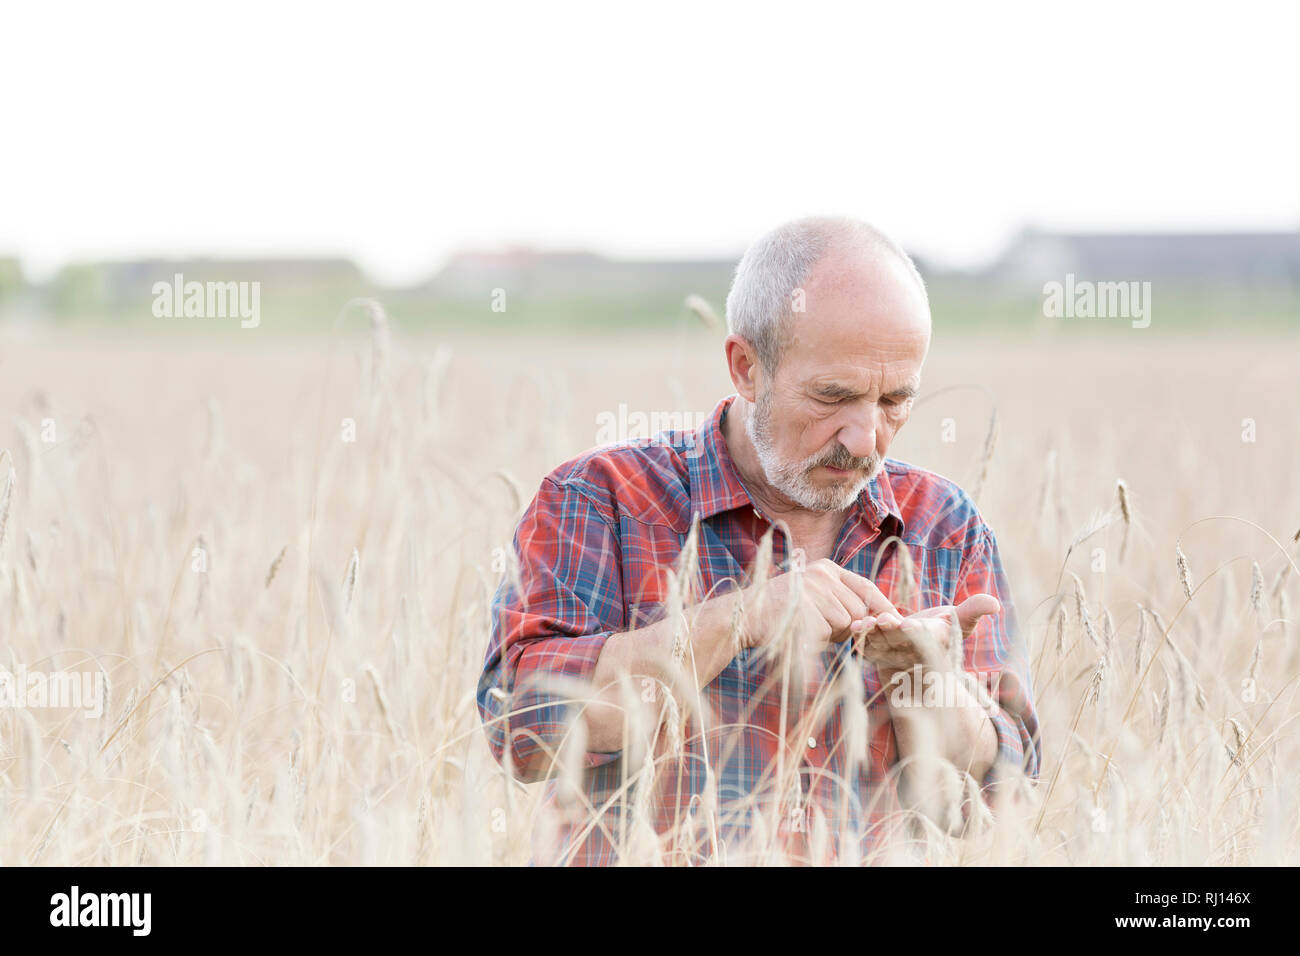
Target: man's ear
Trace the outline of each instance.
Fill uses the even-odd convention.
[[[755,403],[760,382],[758,378],[762,373],[757,357],[756,351],[747,340],[737,334],[729,334],[723,343],[728,365],[728,370],[737,393],[748,402]]]

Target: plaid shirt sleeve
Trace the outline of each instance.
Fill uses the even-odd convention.
[[[1033,698],[1027,651],[1019,628],[1008,582],[1002,565],[995,534],[981,522],[972,552],[964,559],[953,604],[958,604],[976,593],[991,593],[1002,604],[1000,613],[982,617],[965,644],[966,669],[983,679],[983,685],[996,693],[997,712],[991,715],[998,736],[998,753],[981,783],[981,792],[988,798],[996,787],[998,779],[1010,768],[1021,768],[1029,777],[1038,777],[1040,759],[1037,716]]]
[[[609,636],[624,626],[619,543],[612,516],[608,518],[574,478],[560,480],[548,475],[518,524],[513,543],[518,573],[508,572],[497,590],[491,608],[491,637],[477,691],[478,706],[493,756],[520,779],[529,782],[545,778],[565,736],[580,712],[598,659]],[[584,765],[589,768],[615,761],[620,754],[587,752]]]

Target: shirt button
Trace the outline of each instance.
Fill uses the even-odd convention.
[[[815,737],[809,737],[807,742],[809,749],[815,749],[817,742]]]

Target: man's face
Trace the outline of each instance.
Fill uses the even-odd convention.
[[[746,427],[770,485],[800,506],[815,512],[846,509],[880,471],[892,439],[908,418],[929,342],[929,314],[923,296],[903,264],[884,254],[871,255],[835,253],[813,267],[804,285],[806,312],[794,316],[790,338],[774,376],[758,372],[754,408]]]

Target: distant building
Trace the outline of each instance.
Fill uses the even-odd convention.
[[[1092,280],[1125,281],[1171,279],[1225,283],[1300,285],[1300,232],[1147,234],[1133,233],[1097,234],[1050,233],[1030,229],[1021,233],[989,271],[987,277],[1016,284],[1036,284],[1060,278],[1068,273]]]
[[[628,296],[728,288],[737,260],[616,260],[586,251],[542,251],[518,246],[496,251],[468,251],[456,254],[426,286],[426,291],[448,298],[476,298],[489,295],[494,288],[503,288],[514,294],[543,298],[594,295]]]

